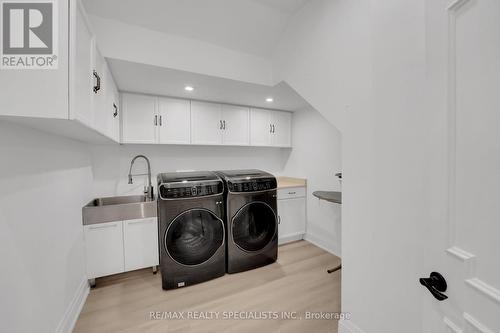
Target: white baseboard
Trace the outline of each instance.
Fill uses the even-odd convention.
[[[339,324],[338,328],[339,328],[338,332],[341,333],[364,333],[366,332],[361,329],[350,320],[343,319],[345,320],[339,320]]]
[[[71,333],[73,330],[77,320],[89,293],[90,288],[89,287],[88,281],[85,277],[76,291],[74,296],[68,307],[65,312],[56,330],[56,333]]]
[[[304,237],[304,239],[324,250],[335,255],[339,257],[341,257],[340,253],[330,245],[328,240],[325,240],[321,237],[314,235],[310,233],[306,233]]]
[[[292,234],[280,237],[278,240],[278,244],[281,245],[291,242],[301,240],[304,238],[304,234],[302,233],[294,233],[296,234]]]

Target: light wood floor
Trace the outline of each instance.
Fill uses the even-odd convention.
[[[163,332],[250,332],[254,333],[281,332],[337,332],[337,320],[308,320],[304,318],[306,311],[315,312],[340,312],[340,271],[330,274],[326,274],[326,269],[340,264],[340,259],[305,241],[299,241],[279,247],[278,262],[255,270],[229,275],[200,284],[169,291],[161,290],[161,274],[153,275],[151,270],[141,270],[103,278],[97,280],[97,287],[91,291],[73,332]],[[224,311],[232,312],[247,311],[273,311],[280,312],[293,311],[303,319],[258,320],[252,319],[243,320],[223,319]],[[220,319],[204,320],[187,319],[169,320],[150,320],[150,312],[183,312],[186,317],[188,311],[219,312]]]

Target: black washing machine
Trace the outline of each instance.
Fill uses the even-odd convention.
[[[224,194],[226,230],[227,272],[234,273],[252,269],[273,263],[277,260],[278,250],[277,190],[277,182],[275,176],[260,170],[229,170],[215,172],[224,180],[225,190]]]
[[[214,172],[179,172],[177,173],[163,173],[158,175],[158,204],[160,267],[163,289],[172,289],[187,286],[225,275],[225,232],[223,194],[223,182]]]

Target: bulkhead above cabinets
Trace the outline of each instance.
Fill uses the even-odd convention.
[[[224,104],[129,93],[123,93],[121,98],[122,104],[122,137],[121,142],[125,144],[181,144],[204,145],[253,146],[280,147],[291,147],[291,128],[292,116],[291,112],[260,109]]]

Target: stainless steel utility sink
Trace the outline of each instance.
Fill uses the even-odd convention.
[[[101,223],[124,220],[148,218],[149,217],[157,217],[157,211],[156,200],[151,200],[147,197],[143,195],[136,195],[132,196],[123,196],[99,198],[94,199],[82,208],[83,224],[86,225]]]

